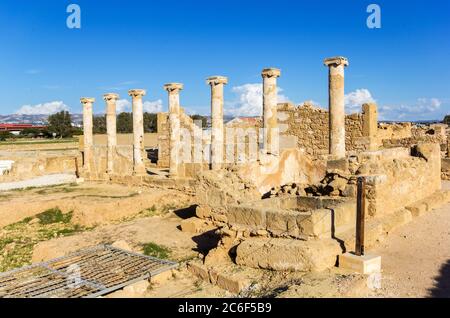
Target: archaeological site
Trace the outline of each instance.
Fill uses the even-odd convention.
[[[138,0],[116,1],[41,1],[5,0],[0,3],[3,46],[0,50],[0,281],[0,304],[13,304],[13,311],[28,307],[34,313],[72,313],[70,302],[84,316],[92,312],[86,306],[103,302],[113,313],[186,314],[209,316],[220,314],[274,314],[281,318],[281,309],[296,315],[328,308],[331,315],[349,310],[366,313],[393,299],[407,298],[407,306],[415,312],[415,298],[450,298],[450,64],[445,62],[450,55],[450,1],[358,1],[302,0],[152,1]],[[47,308],[15,305],[36,298],[51,305]],[[65,302],[60,311],[53,307],[61,299]]]
[[[410,123],[379,123],[376,103],[362,104],[358,113],[346,114],[344,107],[344,74],[349,64],[348,58],[338,56],[323,60],[328,76],[329,109],[320,108],[308,102],[298,105],[277,100],[277,80],[282,74],[278,68],[262,69],[263,112],[260,117],[224,120],[224,87],[230,80],[224,76],[212,76],[205,80],[210,89],[211,127],[206,129],[186,114],[182,106],[183,83],[167,83],[163,88],[168,94],[168,112],[157,113],[157,133],[144,133],[143,106],[144,89],[131,89],[128,93],[132,106],[132,134],[119,134],[116,127],[116,104],[120,97],[114,93],[104,94],[107,134],[93,134],[93,98],[81,97],[83,113],[83,133],[77,144],[36,145],[27,147],[1,146],[1,166],[0,223],[2,227],[0,293],[1,297],[139,297],[192,296],[225,297],[230,295],[295,297],[376,295],[376,279],[383,271],[382,242],[395,230],[450,202],[450,186],[442,186],[450,177],[449,130],[446,124],[417,125]],[[66,287],[65,278],[78,272],[81,282],[73,288]],[[39,180],[50,176],[57,177],[52,185],[39,185]],[[18,190],[32,176],[37,183]],[[55,282],[47,288],[48,281]]]

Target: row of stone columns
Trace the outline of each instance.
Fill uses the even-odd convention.
[[[329,67],[329,153],[334,158],[340,158],[345,157],[345,125],[344,90],[344,69],[348,64],[348,60],[342,56],[325,59],[324,64]],[[278,144],[276,144],[277,122],[277,78],[282,74],[278,68],[267,68],[262,71],[263,89],[263,152],[267,154],[278,155]],[[211,88],[211,170],[221,169],[224,157],[224,125],[223,121],[224,87],[229,81],[225,76],[214,76],[207,79],[207,83]],[[170,151],[169,176],[177,176],[180,152],[180,119],[181,111],[179,94],[184,85],[180,83],[169,83],[164,85],[164,89],[168,92],[169,104],[169,117]],[[145,173],[144,156],[143,97],[147,91],[140,89],[133,89],[128,92],[132,99],[133,127],[133,169],[135,174]],[[114,173],[114,154],[117,146],[116,123],[116,105],[119,95],[112,93],[103,95],[106,105],[107,137],[107,173]],[[96,99],[92,98],[82,98],[84,130],[84,167],[91,172],[93,143],[92,126],[93,119],[92,106]]]
[[[133,127],[133,170],[134,174],[145,174],[146,172],[144,161],[144,139],[143,116],[143,106],[142,97],[146,94],[145,90],[137,89],[128,91],[132,99]],[[116,103],[120,95],[113,93],[108,93],[103,96],[106,106],[107,143],[107,166],[106,171],[109,175],[114,173],[114,161],[117,144],[116,115]],[[85,97],[80,100],[83,106],[84,161],[83,166],[85,172],[93,172],[93,120],[93,108],[94,98],[87,98]]]

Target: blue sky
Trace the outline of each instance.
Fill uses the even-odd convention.
[[[280,98],[297,103],[309,100],[327,108],[327,71],[323,64],[323,58],[338,55],[347,56],[351,64],[346,70],[347,109],[356,111],[362,102],[373,99],[377,102],[383,119],[405,120],[422,119],[441,119],[450,109],[450,1],[400,0],[379,1],[349,0],[335,1],[239,0],[216,1],[108,0],[42,0],[38,1],[6,0],[0,2],[0,72],[0,114],[46,112],[67,108],[76,113],[81,112],[80,96],[96,97],[95,112],[104,111],[103,94],[111,91],[121,94],[121,110],[129,107],[128,88],[147,88],[146,105],[148,110],[167,110],[167,96],[162,87],[165,82],[181,82],[186,85],[181,95],[182,105],[191,112],[209,114],[209,89],[204,80],[211,75],[222,75],[230,77],[226,90],[226,112],[238,115],[249,115],[260,110],[260,73],[263,68],[273,66],[283,70],[279,80]],[[366,27],[367,7],[372,2],[381,6],[382,29],[370,29]],[[81,7],[81,29],[68,29],[66,7],[73,2]]]

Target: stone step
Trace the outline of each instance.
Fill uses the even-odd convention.
[[[278,238],[249,238],[241,243],[236,250],[236,264],[254,268],[285,271],[319,272],[335,266],[337,260],[337,256],[341,254],[342,250],[338,241],[330,239],[313,239],[305,241],[301,240]]]
[[[440,207],[446,203],[450,202],[450,190],[442,190],[436,192],[428,197],[407,206],[406,209],[410,211],[413,217],[418,217],[430,211]]]
[[[252,284],[256,284],[258,282],[258,278],[261,277],[262,273],[250,268],[244,267],[231,263],[208,266],[204,265],[201,261],[193,261],[188,263],[187,267],[190,272],[197,277],[205,281],[217,286],[234,294],[238,294],[247,290]]]

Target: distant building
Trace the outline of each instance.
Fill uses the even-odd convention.
[[[15,135],[19,135],[21,131],[25,130],[26,129],[44,129],[48,127],[42,125],[24,124],[4,124],[0,123],[0,131],[7,131]]]

